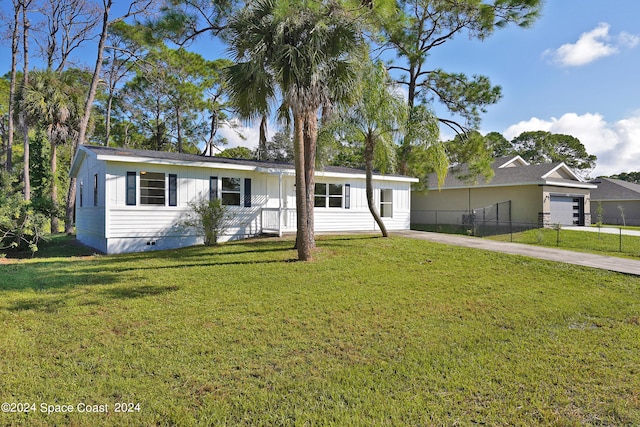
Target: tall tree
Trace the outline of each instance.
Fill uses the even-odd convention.
[[[588,154],[583,144],[576,138],[569,135],[559,134],[555,134],[545,131],[530,131],[522,133],[511,141],[512,148],[512,152],[519,154],[522,158],[531,163],[536,164],[548,162],[563,162],[568,166],[581,174],[586,175],[594,168],[597,156]]]
[[[30,22],[28,18],[28,10],[33,0],[19,0],[22,15],[23,57],[23,70],[21,94],[22,98],[25,98],[27,89],[29,82],[29,38]],[[26,112],[22,109],[19,117],[23,136],[23,141],[24,147],[23,154],[24,172],[23,170],[24,188],[24,200],[31,200],[30,160],[29,143],[29,122],[26,116]]]
[[[397,81],[406,87],[409,107],[438,102],[455,118],[439,117],[439,122],[462,134],[478,127],[480,116],[486,106],[497,102],[501,96],[501,87],[493,86],[485,75],[469,77],[461,73],[452,73],[428,64],[428,59],[434,49],[444,45],[458,35],[466,33],[470,38],[485,39],[497,29],[512,23],[524,27],[529,26],[537,16],[541,0],[399,0],[400,9],[395,18],[382,21],[383,44],[393,49],[398,58],[388,68],[401,76]],[[400,156],[400,173],[406,173],[412,149],[409,141],[404,141]]]
[[[39,46],[46,63],[46,68],[60,72],[68,67],[71,54],[94,36],[94,30],[99,21],[99,11],[94,3],[83,0],[43,0],[38,3],[37,8],[44,20],[45,27],[42,36],[34,39]]]
[[[13,19],[11,22],[11,60],[10,83],[8,106],[8,117],[7,130],[8,136],[6,158],[6,170],[11,171],[13,167],[13,161],[12,156],[13,150],[15,121],[14,120],[16,87],[17,83],[17,68],[19,45],[20,11],[23,4],[18,0],[13,0]]]
[[[78,130],[78,136],[75,142],[75,147],[84,144],[86,139],[91,115],[101,73],[102,66],[104,59],[104,52],[107,38],[109,34],[110,26],[116,23],[124,20],[132,16],[151,11],[151,6],[154,0],[132,0],[124,13],[117,17],[112,17],[111,13],[111,9],[113,5],[113,0],[102,0],[102,5],[100,11],[101,18],[99,22],[101,28],[98,40],[97,48],[96,61],[92,71],[92,78],[87,93],[82,116]],[[65,233],[71,233],[73,230],[73,220],[75,208],[76,185],[74,177],[70,183],[67,198],[67,204],[65,214]],[[71,152],[75,153],[75,149]]]
[[[280,105],[293,117],[296,178],[297,242],[299,260],[312,260],[312,251],[315,246],[313,212],[318,115],[321,107],[329,104],[347,93],[354,76],[352,65],[353,55],[364,46],[355,21],[337,2],[258,0],[238,13],[231,21],[229,27],[230,46],[237,63],[228,69],[230,91],[239,106],[239,112],[246,117],[255,118],[269,112],[269,106],[279,92],[282,96]]]
[[[51,203],[52,207],[51,220],[51,233],[57,233],[59,229],[58,222],[58,202],[57,149],[59,145],[65,144],[74,139],[80,113],[83,88],[86,82],[78,78],[82,75],[73,71],[58,73],[50,70],[32,72],[30,82],[21,101],[21,108],[27,116],[29,121],[44,130],[50,143]]]
[[[395,165],[395,137],[406,123],[408,110],[404,98],[400,93],[392,91],[391,79],[386,69],[382,63],[364,65],[360,78],[360,90],[355,104],[345,106],[335,115],[335,119],[322,131],[338,135],[348,141],[353,141],[362,145],[364,149],[364,162],[366,177],[366,197],[369,210],[384,237],[388,237],[388,231],[374,200],[373,177],[374,165],[383,172],[392,172]]]
[[[494,173],[491,167],[493,160],[493,153],[486,140],[478,131],[473,131],[462,134],[456,135],[453,140],[445,142],[449,160],[453,166],[452,172],[460,179],[470,182],[476,182],[478,177],[481,175],[487,180],[491,179]]]

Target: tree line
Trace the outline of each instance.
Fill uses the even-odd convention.
[[[317,162],[328,161],[364,166],[368,174],[374,168],[422,177],[435,170],[442,177],[455,153],[438,139],[441,125],[453,130],[465,141],[471,140],[486,107],[499,101],[502,90],[485,77],[446,71],[429,62],[430,55],[458,35],[482,40],[506,25],[530,26],[539,14],[540,0],[403,0],[399,1],[327,0],[258,0],[247,2],[232,0],[137,0],[115,7],[113,0],[12,0],[10,12],[4,17],[11,44],[11,70],[2,82],[2,128],[5,192],[20,195],[29,207],[47,215],[53,232],[58,231],[57,218],[63,218],[66,232],[72,232],[76,183],[63,177],[78,145],[87,143],[197,153],[200,146],[220,147],[225,144],[218,131],[221,125],[233,126],[236,118],[260,122],[260,139],[255,157],[293,160],[296,167],[298,227],[297,246],[300,260],[311,260],[314,244],[313,225],[314,171]],[[191,43],[211,38],[227,49],[230,59],[208,60],[191,50]],[[72,61],[80,48],[94,50],[95,64],[82,68]],[[283,130],[268,142],[266,124],[276,120]],[[30,69],[31,56],[37,55],[43,67]],[[447,115],[437,116],[434,105],[440,105]],[[370,202],[371,213],[376,216],[376,207]],[[35,40],[36,55],[30,50]]]

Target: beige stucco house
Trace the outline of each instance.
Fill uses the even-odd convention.
[[[492,165],[494,176],[489,181],[479,176],[474,183],[459,178],[469,172],[464,165],[449,172],[443,185],[438,189],[436,175],[429,177],[429,188],[423,192],[413,192],[411,205],[412,211],[412,224],[455,224],[462,225],[480,221],[485,224],[535,226],[549,227],[556,224],[567,225],[589,225],[591,221],[590,192],[596,188],[595,184],[584,181],[563,163],[531,165],[519,156],[497,158]]]
[[[597,211],[599,204],[602,208],[602,221],[604,224],[627,225],[632,225],[636,226],[640,225],[640,185],[633,183],[616,179],[608,178],[599,178],[590,182],[598,187],[591,191],[591,210],[594,223],[598,221],[597,215]]]

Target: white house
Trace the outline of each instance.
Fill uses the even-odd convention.
[[[292,164],[210,157],[186,154],[83,145],[79,148],[72,165],[70,175],[77,179],[76,212],[76,233],[79,241],[104,253],[109,254],[175,248],[202,243],[204,237],[178,226],[179,222],[190,209],[189,203],[204,199],[220,198],[232,211],[234,223],[222,240],[236,239],[270,233],[279,234],[296,231],[295,202],[295,172]],[[316,171],[315,198],[315,231],[376,231],[377,226],[367,207],[365,187],[365,174],[363,170],[337,167],[327,167]],[[388,230],[401,230],[410,228],[411,183],[418,179],[402,176],[375,174],[374,179],[375,199]]]

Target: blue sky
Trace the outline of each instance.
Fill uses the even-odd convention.
[[[502,87],[503,97],[498,104],[491,106],[483,117],[481,132],[498,131],[510,139],[527,130],[543,130],[577,136],[586,147],[589,153],[597,155],[599,160],[592,176],[640,169],[640,86],[636,83],[640,62],[640,2],[633,0],[618,0],[614,2],[604,2],[600,0],[547,0],[541,18],[529,29],[511,28],[500,30],[483,42],[459,38],[431,58],[434,64],[448,70],[489,76],[492,82]]]
[[[598,0],[547,0],[540,19],[527,29],[512,27],[499,30],[483,42],[460,36],[435,51],[429,59],[430,66],[452,72],[462,72],[470,76],[476,74],[488,76],[493,84],[502,86],[503,98],[483,115],[480,131],[484,134],[496,130],[511,139],[525,131],[540,130],[573,135],[585,145],[589,153],[597,155],[599,159],[591,177],[640,170],[640,85],[636,84],[640,62],[640,0],[617,0],[613,2]],[[247,145],[257,134],[256,127],[244,130],[249,139],[243,142],[227,132],[231,144]],[[454,136],[443,127],[442,139],[448,139]],[[447,114],[436,109],[438,114]]]
[[[442,46],[429,57],[429,66],[455,72],[488,76],[493,84],[502,86],[503,98],[483,115],[481,133],[498,131],[510,139],[527,130],[544,130],[576,136],[586,146],[588,153],[598,155],[597,166],[590,176],[607,175],[620,172],[640,170],[640,86],[636,83],[640,62],[640,0],[617,0],[613,2],[598,0],[546,0],[541,17],[530,29],[512,27],[499,30],[483,42],[460,36]],[[257,141],[257,129],[254,125],[243,130],[247,140],[238,139],[231,131],[223,131],[230,141],[230,146],[241,145],[253,146]],[[7,39],[3,39],[0,45],[0,72],[8,72],[10,56]],[[210,38],[198,42],[198,51],[219,54],[221,50]],[[0,1],[0,8],[7,10],[10,2]],[[453,137],[443,129],[443,139]],[[88,65],[94,61],[90,58],[82,58]]]

